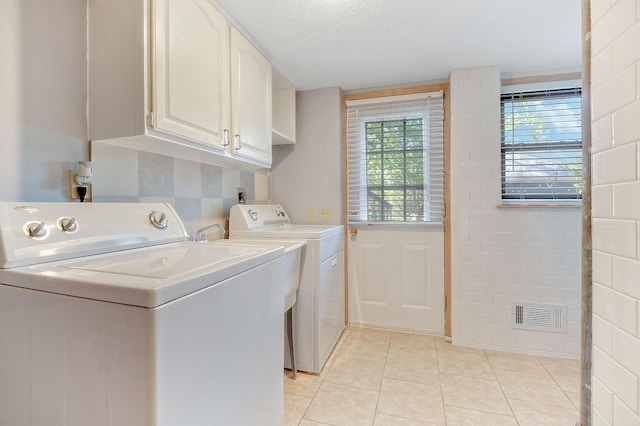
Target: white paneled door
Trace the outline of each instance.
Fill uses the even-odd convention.
[[[348,236],[349,281],[349,323],[438,334],[444,334],[444,232],[441,225],[418,225],[409,230],[407,226],[397,226],[380,224],[372,226],[350,225],[351,232]]]

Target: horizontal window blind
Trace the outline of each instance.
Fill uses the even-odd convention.
[[[526,92],[506,93],[501,96],[502,124],[502,200],[542,200],[546,201],[579,200],[582,195],[582,136],[581,113],[582,104],[580,88],[569,88]]]
[[[402,222],[442,222],[444,213],[444,109],[442,92],[427,93],[353,101],[347,101],[347,211],[349,221]]]

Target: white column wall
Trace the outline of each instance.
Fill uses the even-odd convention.
[[[591,0],[592,33],[592,139],[593,191],[592,210],[593,224],[593,335],[592,422],[593,426],[608,425],[640,425],[640,162],[638,158],[640,146],[640,4],[637,0]]]
[[[500,70],[498,66],[455,70],[451,74],[451,227],[452,249],[452,336],[454,344],[515,352],[571,358],[579,357],[580,316],[581,213],[579,208],[563,209],[530,208],[524,209],[499,209],[501,194],[500,150]],[[557,333],[512,329],[510,323],[511,301],[566,304],[568,309],[568,333]]]

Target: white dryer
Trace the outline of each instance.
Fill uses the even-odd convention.
[[[283,425],[283,327],[282,248],[208,244],[185,241],[185,229],[176,213],[168,204],[0,203],[0,425],[137,425],[142,426]]]
[[[293,308],[294,339],[296,364],[298,370],[314,373],[320,373],[345,327],[344,252],[343,248],[344,230],[342,225],[314,225],[292,224],[287,213],[281,205],[246,205],[238,204],[231,207],[229,222],[229,239],[246,239],[303,240],[307,242],[301,265],[301,277],[297,295],[297,301]],[[285,365],[289,367],[288,351],[285,355]]]

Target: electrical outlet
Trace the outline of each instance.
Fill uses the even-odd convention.
[[[76,177],[79,172],[71,170],[70,173],[70,200],[79,200],[80,198],[77,188],[80,186],[76,181]],[[87,188],[87,192],[84,199],[84,202],[91,202],[92,198],[92,185],[90,184],[88,185],[83,185]]]
[[[246,204],[247,198],[246,189],[244,188],[237,188],[238,202],[240,204]]]
[[[310,220],[315,220],[315,211],[313,207],[308,207],[307,210],[307,219]]]
[[[327,207],[322,207],[324,208],[320,208],[319,213],[319,219],[323,221],[327,221],[331,220],[332,213],[332,209]]]

